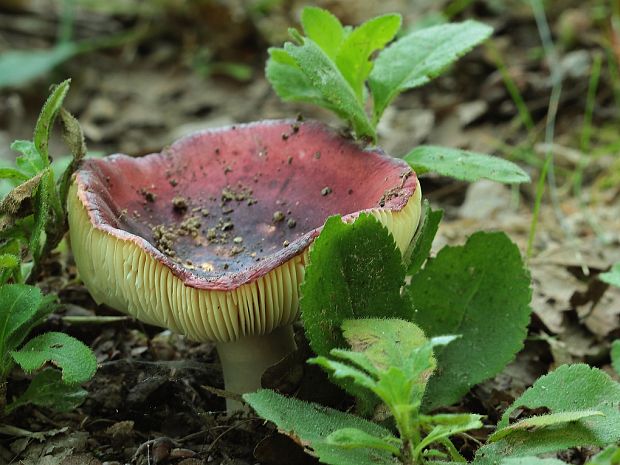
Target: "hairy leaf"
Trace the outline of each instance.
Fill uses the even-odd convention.
[[[63,135],[66,143],[70,149],[72,156],[70,163],[64,170],[58,182],[58,193],[59,199],[64,208],[66,202],[68,190],[70,185],[71,178],[80,163],[86,157],[87,150],[83,133],[79,123],[76,118],[63,108],[60,108],[60,115],[64,129]]]
[[[309,6],[303,9],[301,15],[301,23],[307,37],[311,39],[334,61],[335,61],[339,48],[345,37],[345,30],[338,18],[328,11],[324,9]]]
[[[346,38],[337,50],[336,65],[353,90],[359,102],[363,105],[364,97],[365,83],[373,67],[370,57],[376,51],[384,48],[394,37],[400,28],[402,19],[399,14],[388,14],[371,19],[354,29]]]
[[[426,261],[430,254],[432,243],[436,234],[441,220],[443,216],[443,210],[432,210],[427,200],[425,198],[422,208],[420,223],[412,241],[412,243],[406,255],[410,256],[410,261],[408,266],[407,275],[415,275]]]
[[[498,441],[483,447],[477,451],[475,465],[484,465],[496,463],[499,458],[507,456],[522,456],[539,455],[581,446],[596,446],[603,447],[620,442],[620,384],[614,381],[603,371],[583,364],[565,365],[542,377],[507,409],[497,427],[504,428],[508,426],[509,417],[516,409],[525,408],[531,409],[546,408],[552,413],[558,413],[579,410],[594,410],[602,412],[604,416],[590,416],[567,424],[551,426],[531,431],[517,431]]]
[[[27,372],[31,372],[40,368],[49,361],[62,370],[62,379],[65,383],[72,384],[84,382],[90,379],[95,373],[97,366],[95,357],[91,350],[82,342],[66,334],[57,332],[49,332],[40,335],[30,340],[18,351],[10,352],[14,360]]]
[[[7,406],[7,413],[23,405],[32,404],[39,406],[51,408],[57,411],[66,412],[73,410],[83,403],[88,393],[88,392],[78,385],[69,385],[64,382],[61,377],[61,373],[57,370],[49,368],[37,374],[31,382],[26,391],[13,402]]]
[[[425,84],[440,74],[449,65],[491,35],[492,30],[489,26],[473,21],[468,21],[461,23],[444,24],[417,30],[403,37],[382,51],[375,61],[374,67],[369,77],[369,83],[374,102],[374,121],[378,121],[386,108],[396,96],[402,92]]]
[[[518,183],[531,182],[528,174],[516,164],[498,157],[456,149],[434,146],[419,146],[403,157],[417,173],[435,172],[448,177],[471,182],[484,178],[503,183]]]
[[[328,355],[331,349],[348,347],[339,330],[344,320],[367,317],[393,317],[407,319],[411,311],[403,305],[400,292],[405,273],[400,253],[388,231],[373,216],[361,215],[355,222],[346,224],[337,216],[328,219],[319,237],[315,240],[310,253],[310,260],[301,289],[302,296],[300,305],[305,329],[312,348],[318,355]]]
[[[27,178],[35,176],[46,168],[46,164],[32,141],[22,140],[16,140],[11,145],[11,149],[20,153],[16,158],[15,162],[18,169]]]
[[[488,442],[495,442],[517,431],[523,430],[527,430],[567,423],[574,422],[578,420],[592,416],[604,416],[603,413],[597,410],[577,410],[573,411],[567,411],[531,417],[527,418],[498,430],[488,438]]]
[[[327,437],[337,431],[346,428],[353,428],[380,439],[390,437],[391,433],[385,428],[356,416],[321,406],[286,397],[269,390],[260,390],[254,393],[246,394],[243,397],[260,416],[276,424],[279,429],[284,431],[298,442],[310,447],[323,463],[337,465],[394,465],[394,460],[391,452],[370,448],[345,448],[328,442]]]
[[[35,287],[21,284],[6,284],[0,287],[0,382],[5,378],[12,364],[9,358],[9,352],[18,347],[27,336],[33,326],[40,323],[53,309],[52,298],[44,297],[39,289]]]
[[[374,141],[376,137],[375,130],[368,119],[363,106],[357,99],[355,93],[336,65],[315,42],[305,37],[302,45],[295,45],[291,43],[284,44],[284,50],[292,57],[312,88],[316,90],[321,96],[322,101],[330,103],[329,109],[335,112],[342,118],[350,123],[358,137],[369,137]]]
[[[55,87],[43,106],[36,123],[33,138],[34,145],[45,167],[49,166],[51,162],[48,151],[49,140],[51,129],[58,113],[69,90],[71,80],[67,79]]]
[[[370,448],[384,450],[396,455],[400,453],[400,440],[392,435],[387,439],[377,437],[359,429],[355,428],[344,428],[335,431],[325,438],[327,443],[348,449],[361,448]]]
[[[425,268],[414,276],[407,290],[415,308],[413,322],[419,325],[428,337],[451,334],[463,336],[447,346],[436,351],[438,369],[429,382],[424,405],[429,409],[454,403],[474,385],[493,376],[502,370],[522,347],[531,311],[529,304],[531,297],[530,278],[517,247],[504,233],[490,233],[478,232],[470,237],[464,246],[444,247],[436,257],[428,260]]]
[[[519,457],[503,458],[497,465],[569,465],[564,462],[558,459],[552,458],[541,458],[529,456],[527,457]]]

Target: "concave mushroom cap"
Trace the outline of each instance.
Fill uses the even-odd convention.
[[[412,240],[420,215],[420,190],[415,174],[406,163],[375,150],[364,149],[317,122],[269,121],[193,133],[160,152],[136,159],[122,154],[85,161],[75,176],[68,199],[70,238],[80,276],[98,303],[104,303],[148,323],[170,328],[195,340],[229,342],[244,336],[265,334],[292,322],[298,314],[299,291],[308,257],[308,248],[330,215],[340,214],[348,222],[364,211],[373,215],[390,230],[402,252]]]

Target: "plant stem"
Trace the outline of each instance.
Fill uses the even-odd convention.
[[[281,360],[296,349],[293,332],[291,324],[276,329],[269,334],[257,336],[247,336],[232,342],[217,342],[217,350],[221,362],[224,378],[225,390],[237,394],[242,394],[255,391],[261,387],[261,378],[265,370]],[[227,399],[227,411],[231,412],[242,409],[242,405],[236,401]]]

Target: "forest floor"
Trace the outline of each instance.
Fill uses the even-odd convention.
[[[496,154],[517,162],[531,174],[534,183],[514,188],[485,181],[467,184],[435,176],[421,177],[423,195],[446,212],[433,248],[461,243],[475,230],[504,230],[527,255],[539,174],[547,155],[553,156],[551,180],[547,185],[528,261],[534,291],[530,332],[523,351],[499,376],[473,389],[460,406],[493,419],[537,378],[559,364],[583,361],[610,372],[609,343],[620,336],[620,289],[605,285],[596,276],[620,260],[620,85],[617,63],[620,58],[620,30],[612,26],[609,1],[553,1],[545,12],[554,43],[543,43],[530,1],[427,2],[433,6],[413,8],[408,1],[369,2],[319,1],[339,14],[344,23],[355,24],[380,12],[400,11],[408,25],[435,17],[440,5],[453,20],[474,18],[494,26],[495,36],[427,87],[402,95],[380,124],[380,145],[393,156],[402,156],[421,142]],[[198,2],[193,8],[166,1],[128,8],[122,1],[96,7],[85,1],[72,20],[76,41],[133,31],[114,46],[78,54],[41,78],[0,90],[0,159],[11,160],[10,141],[30,138],[33,125],[50,83],[73,78],[66,106],[80,120],[90,152],[141,155],[154,152],[193,130],[271,118],[290,118],[300,114],[338,126],[334,115],[302,105],[281,103],[262,74],[268,45],[283,40],[287,25],[293,24],[302,2],[276,2],[269,12],[243,8],[243,2]],[[108,324],[71,325],[71,316],[118,315],[113,310],[97,306],[78,279],[72,259],[66,248],[52,256],[39,286],[60,296],[62,308],[41,330],[64,330],[93,347],[100,369],[86,387],[90,396],[79,410],[62,414],[28,405],[2,421],[14,429],[0,428],[0,462],[34,465],[79,464],[254,464],[275,465],[317,463],[296,444],[251,414],[227,416],[224,401],[209,387],[222,388],[221,368],[212,344],[192,343],[183,337],[128,319]],[[0,8],[0,50],[52,47],[61,18],[58,2],[16,1]],[[334,406],[346,401],[321,377],[305,376],[303,394]],[[11,379],[9,395],[22,391],[27,380],[16,373]],[[562,459],[581,464],[588,451],[576,450]],[[52,143],[52,153],[67,153],[59,138]],[[557,118],[550,100],[554,84],[557,92]],[[599,59],[601,64],[598,82],[591,76]]]

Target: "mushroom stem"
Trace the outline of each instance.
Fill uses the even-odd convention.
[[[271,333],[257,336],[247,336],[232,342],[218,342],[216,346],[223,370],[225,389],[231,393],[242,394],[255,391],[261,387],[261,377],[265,370],[278,362],[296,349],[292,325],[290,324],[274,329]],[[227,412],[239,411],[242,406],[237,400],[226,399]]]

